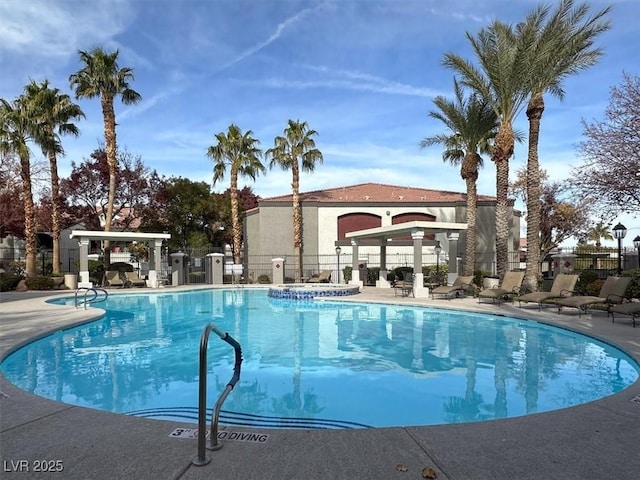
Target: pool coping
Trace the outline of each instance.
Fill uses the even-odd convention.
[[[46,467],[64,467],[64,478],[117,478],[234,479],[239,478],[274,479],[421,478],[422,468],[433,468],[439,479],[478,478],[508,479],[549,478],[567,479],[596,478],[633,479],[640,470],[640,455],[635,454],[640,428],[640,381],[620,393],[586,404],[556,411],[509,419],[467,424],[351,430],[276,430],[233,428],[238,431],[268,433],[268,441],[260,444],[227,440],[221,450],[207,453],[212,463],[202,467],[191,465],[198,447],[195,440],[172,438],[168,435],[176,428],[194,425],[136,418],[67,405],[32,395],[13,386],[0,376],[0,444],[3,473],[9,478],[42,478],[33,470],[47,460]],[[365,302],[428,306],[511,316],[561,327],[586,334],[619,348],[640,362],[640,328],[633,328],[626,318],[613,323],[600,311],[578,318],[577,310],[559,314],[551,308],[538,312],[537,304],[521,309],[511,304],[494,305],[471,299],[436,300],[394,297],[392,290],[365,286],[357,296],[323,298],[331,302]],[[19,346],[51,331],[92,320],[103,313],[97,309],[79,309],[45,303],[45,299],[71,295],[68,291],[39,298],[18,300],[20,293],[3,293],[0,302],[0,359]],[[140,294],[169,292],[140,290]],[[133,293],[127,290],[112,293]]]

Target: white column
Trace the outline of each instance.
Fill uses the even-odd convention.
[[[359,273],[358,260],[359,253],[358,252],[358,240],[351,240],[352,250],[352,275],[349,284],[358,285],[363,286],[364,284],[360,277]]]
[[[448,234],[448,252],[449,256],[448,269],[448,283],[450,286],[454,282],[458,275],[458,263],[457,259],[458,255],[458,248],[459,232],[452,232]]]
[[[88,259],[88,255],[90,240],[88,237],[80,237],[78,241],[79,246],[80,260],[80,269],[79,273],[80,277],[80,282],[78,283],[78,287],[87,288],[92,288],[93,286],[90,280],[89,276]]]
[[[413,290],[415,298],[428,298],[429,290],[423,286],[422,259],[422,243],[424,236],[424,231],[422,230],[414,229],[411,234],[413,241],[413,263],[414,277]]]

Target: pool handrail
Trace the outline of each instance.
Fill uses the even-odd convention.
[[[242,352],[240,344],[227,333],[222,331],[213,323],[209,323],[204,329],[201,337],[200,348],[199,379],[198,433],[198,454],[192,461],[193,465],[200,466],[207,465],[210,461],[206,455],[206,449],[215,450],[222,448],[222,443],[219,443],[217,438],[219,414],[223,403],[240,378],[242,358]],[[230,344],[234,349],[235,359],[233,375],[215,404],[211,422],[210,445],[206,447],[206,405],[207,349],[209,335],[211,331],[218,335],[221,339]]]
[[[78,308],[78,294],[82,291],[84,291],[84,296],[83,303],[85,311],[88,305],[86,304],[96,303],[104,301],[108,298],[108,293],[105,289],[101,288],[89,287],[79,287],[75,293],[74,304],[75,308]],[[96,300],[98,293],[104,294],[104,297]],[[93,295],[90,299],[87,299],[87,295],[90,291]]]

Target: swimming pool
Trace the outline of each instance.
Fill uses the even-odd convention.
[[[619,392],[637,380],[640,367],[625,354],[604,343],[565,330],[510,318],[400,305],[275,300],[267,298],[267,290],[232,289],[174,293],[114,295],[100,306],[109,312],[103,319],[35,341],[8,356],[0,366],[6,378],[21,388],[50,399],[112,412],[197,423],[198,348],[202,329],[210,321],[242,343],[244,358],[241,380],[224,404],[220,422],[229,425],[299,428],[353,428],[473,422],[537,413],[576,405]],[[209,343],[208,399],[211,407],[232,373],[234,353],[227,344],[212,337]]]

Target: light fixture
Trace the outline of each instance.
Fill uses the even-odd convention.
[[[440,280],[439,271],[439,259],[442,248],[440,244],[440,241],[437,241],[435,246],[434,249],[436,256],[436,280],[438,284]]]
[[[637,249],[638,253],[637,260],[638,258],[638,268],[640,268],[640,234],[633,239],[633,244],[636,249]]]
[[[617,264],[618,262],[617,271],[618,275],[621,275],[622,271],[621,255],[622,249],[622,241],[626,235],[627,231],[626,227],[619,222],[613,229],[614,238],[618,239],[618,255]]]
[[[338,244],[335,248],[335,250],[337,258],[337,283],[340,283],[341,279],[340,262],[341,247]]]

